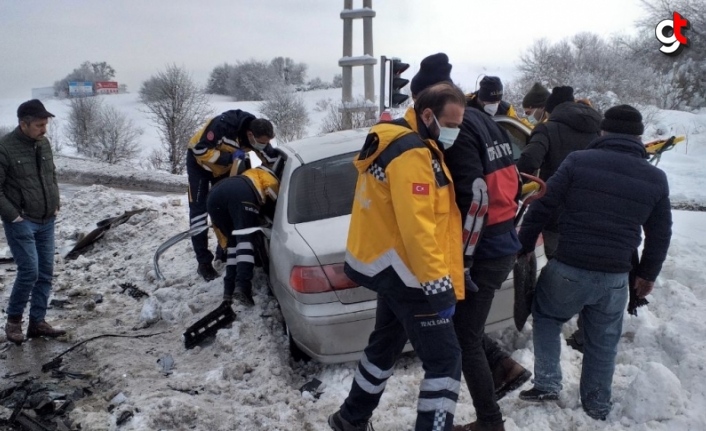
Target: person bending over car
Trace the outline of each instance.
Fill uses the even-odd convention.
[[[256,233],[241,235],[233,235],[231,231],[260,226],[262,218],[273,219],[274,207],[279,191],[280,181],[273,171],[263,165],[246,171],[240,175],[229,177],[217,183],[208,195],[207,210],[216,231],[220,247],[226,251],[226,271],[224,279],[224,290],[223,301],[230,302],[236,301],[249,306],[255,305],[252,294],[252,282],[256,251]]]

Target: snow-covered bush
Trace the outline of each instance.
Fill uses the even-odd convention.
[[[151,118],[159,130],[162,145],[160,149],[153,152],[150,161],[154,160],[153,167],[157,169],[165,169],[174,174],[182,174],[185,168],[185,160],[187,143],[192,136],[205,122],[212,113],[206,95],[194,82],[191,76],[184,68],[173,65],[168,65],[165,70],[159,72],[143,83],[140,92],[140,100],[145,105],[147,113]]]
[[[97,97],[79,97],[70,99],[69,106],[70,108],[65,131],[68,142],[71,147],[75,148],[78,154],[93,157],[92,146],[99,126],[100,114],[102,107],[101,99]]]
[[[272,122],[275,128],[277,141],[282,143],[287,142],[304,137],[306,131],[306,127],[310,121],[304,100],[296,93],[290,89],[283,87],[269,92],[268,91],[267,100],[260,105],[260,112]]]

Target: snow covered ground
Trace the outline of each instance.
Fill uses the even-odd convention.
[[[84,255],[73,261],[57,257],[54,298],[70,300],[66,309],[50,309],[49,320],[71,330],[63,348],[94,335],[106,333],[144,334],[167,331],[154,337],[139,339],[108,338],[92,341],[66,356],[67,367],[80,365],[99,379],[94,395],[79,400],[70,416],[85,430],[116,430],[116,419],[126,409],[135,414],[119,430],[328,430],[325,417],[336,410],[349,391],[356,363],[332,365],[292,362],[276,301],[268,295],[259,269],[256,275],[255,307],[247,309],[236,305],[237,321],[229,328],[221,330],[212,344],[186,351],[181,337],[184,329],[221,303],[222,279],[206,283],[195,273],[195,260],[189,241],[180,242],[164,254],[159,262],[167,281],[155,281],[151,259],[157,246],[171,236],[188,228],[186,196],[159,197],[125,193],[98,185],[76,191],[63,204],[57,223],[57,249],[70,245],[81,232],[89,232],[97,221],[137,208],[149,209],[110,231]],[[606,422],[597,422],[584,415],[578,397],[581,356],[564,345],[561,358],[565,387],[559,402],[539,405],[520,401],[515,391],[499,402],[509,430],[600,430],[681,431],[706,429],[706,373],[703,362],[706,357],[706,271],[702,268],[706,251],[706,213],[674,211],[674,235],[667,260],[648,306],[638,309],[639,317],[626,316],[614,382],[614,409]],[[655,135],[657,129],[689,134],[689,141],[664,154],[659,166],[668,173],[674,199],[706,204],[706,111],[699,115],[662,110],[648,127],[646,139]],[[373,419],[376,430],[408,430],[413,428],[418,384],[422,377],[421,365],[413,355],[405,355],[398,364]],[[521,333],[511,328],[495,334],[518,362],[533,370],[532,322]],[[13,359],[47,344],[54,353],[60,341],[33,340],[20,347],[10,346],[0,372],[19,372],[29,365]],[[469,395],[464,385],[457,411],[457,422],[464,423],[475,419]],[[0,101],[0,124],[11,124],[18,101]],[[318,399],[298,389],[314,377],[326,385]],[[122,283],[132,283],[151,295],[138,300],[122,293]],[[5,305],[13,279],[11,273],[0,274],[0,300]],[[234,108],[252,109],[253,104],[215,100],[216,112]],[[176,363],[172,373],[165,377],[157,360],[169,353]],[[135,110],[134,95],[106,96]],[[110,400],[121,392],[127,400],[109,412]],[[47,101],[47,109],[59,115],[63,101]],[[575,319],[563,328],[566,336],[576,328]],[[336,97],[339,93],[309,99],[312,109],[317,98]],[[103,302],[95,304],[94,294],[102,294]]]

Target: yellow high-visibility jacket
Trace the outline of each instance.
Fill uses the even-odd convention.
[[[233,154],[238,150],[253,151],[263,164],[272,167],[277,160],[277,154],[273,147],[269,144],[262,150],[253,149],[248,142],[247,135],[247,128],[251,121],[255,119],[253,115],[247,112],[239,110],[230,110],[219,115],[206,122],[198,132],[192,136],[188,143],[187,148],[195,158],[196,162],[204,169],[211,172],[214,177],[220,177],[229,173],[233,162]],[[243,167],[250,165],[249,160]]]
[[[278,196],[280,183],[275,174],[268,168],[264,166],[258,166],[258,167],[246,170],[241,175],[247,178],[258,196],[259,202],[260,205],[264,205],[268,199],[272,201],[276,201]]]
[[[462,251],[461,215],[455,201],[454,189],[450,174],[443,160],[443,156],[433,139],[428,139],[425,126],[419,134],[415,110],[409,108],[404,118],[387,123],[379,123],[371,128],[362,151],[354,163],[359,173],[353,205],[346,252],[346,273],[355,281],[374,290],[384,289],[386,283],[376,283],[376,276],[391,267],[406,286],[423,290],[434,310],[440,311],[449,307],[465,296]]]

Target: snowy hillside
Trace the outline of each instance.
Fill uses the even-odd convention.
[[[106,105],[114,107],[128,116],[137,127],[141,128],[144,132],[140,139],[142,147],[142,155],[146,157],[155,148],[159,147],[159,137],[156,129],[146,113],[144,107],[139,101],[139,93],[122,94],[98,96]],[[323,112],[316,112],[317,101],[329,99],[340,100],[341,96],[341,89],[328,89],[326,90],[316,90],[296,93],[303,98],[307,107],[310,120],[308,128],[308,135],[315,135],[319,133],[321,120],[327,114]],[[237,102],[226,96],[209,95],[210,106],[214,115],[232,109],[242,109],[260,117],[258,110],[261,102]],[[60,130],[65,126],[70,110],[68,99],[47,99],[43,101],[48,111],[57,116],[53,121]],[[0,99],[0,126],[15,126],[17,122],[16,113],[17,107],[27,99]],[[74,151],[64,145],[63,153],[70,155],[75,155]],[[64,137],[63,142],[67,142]]]

